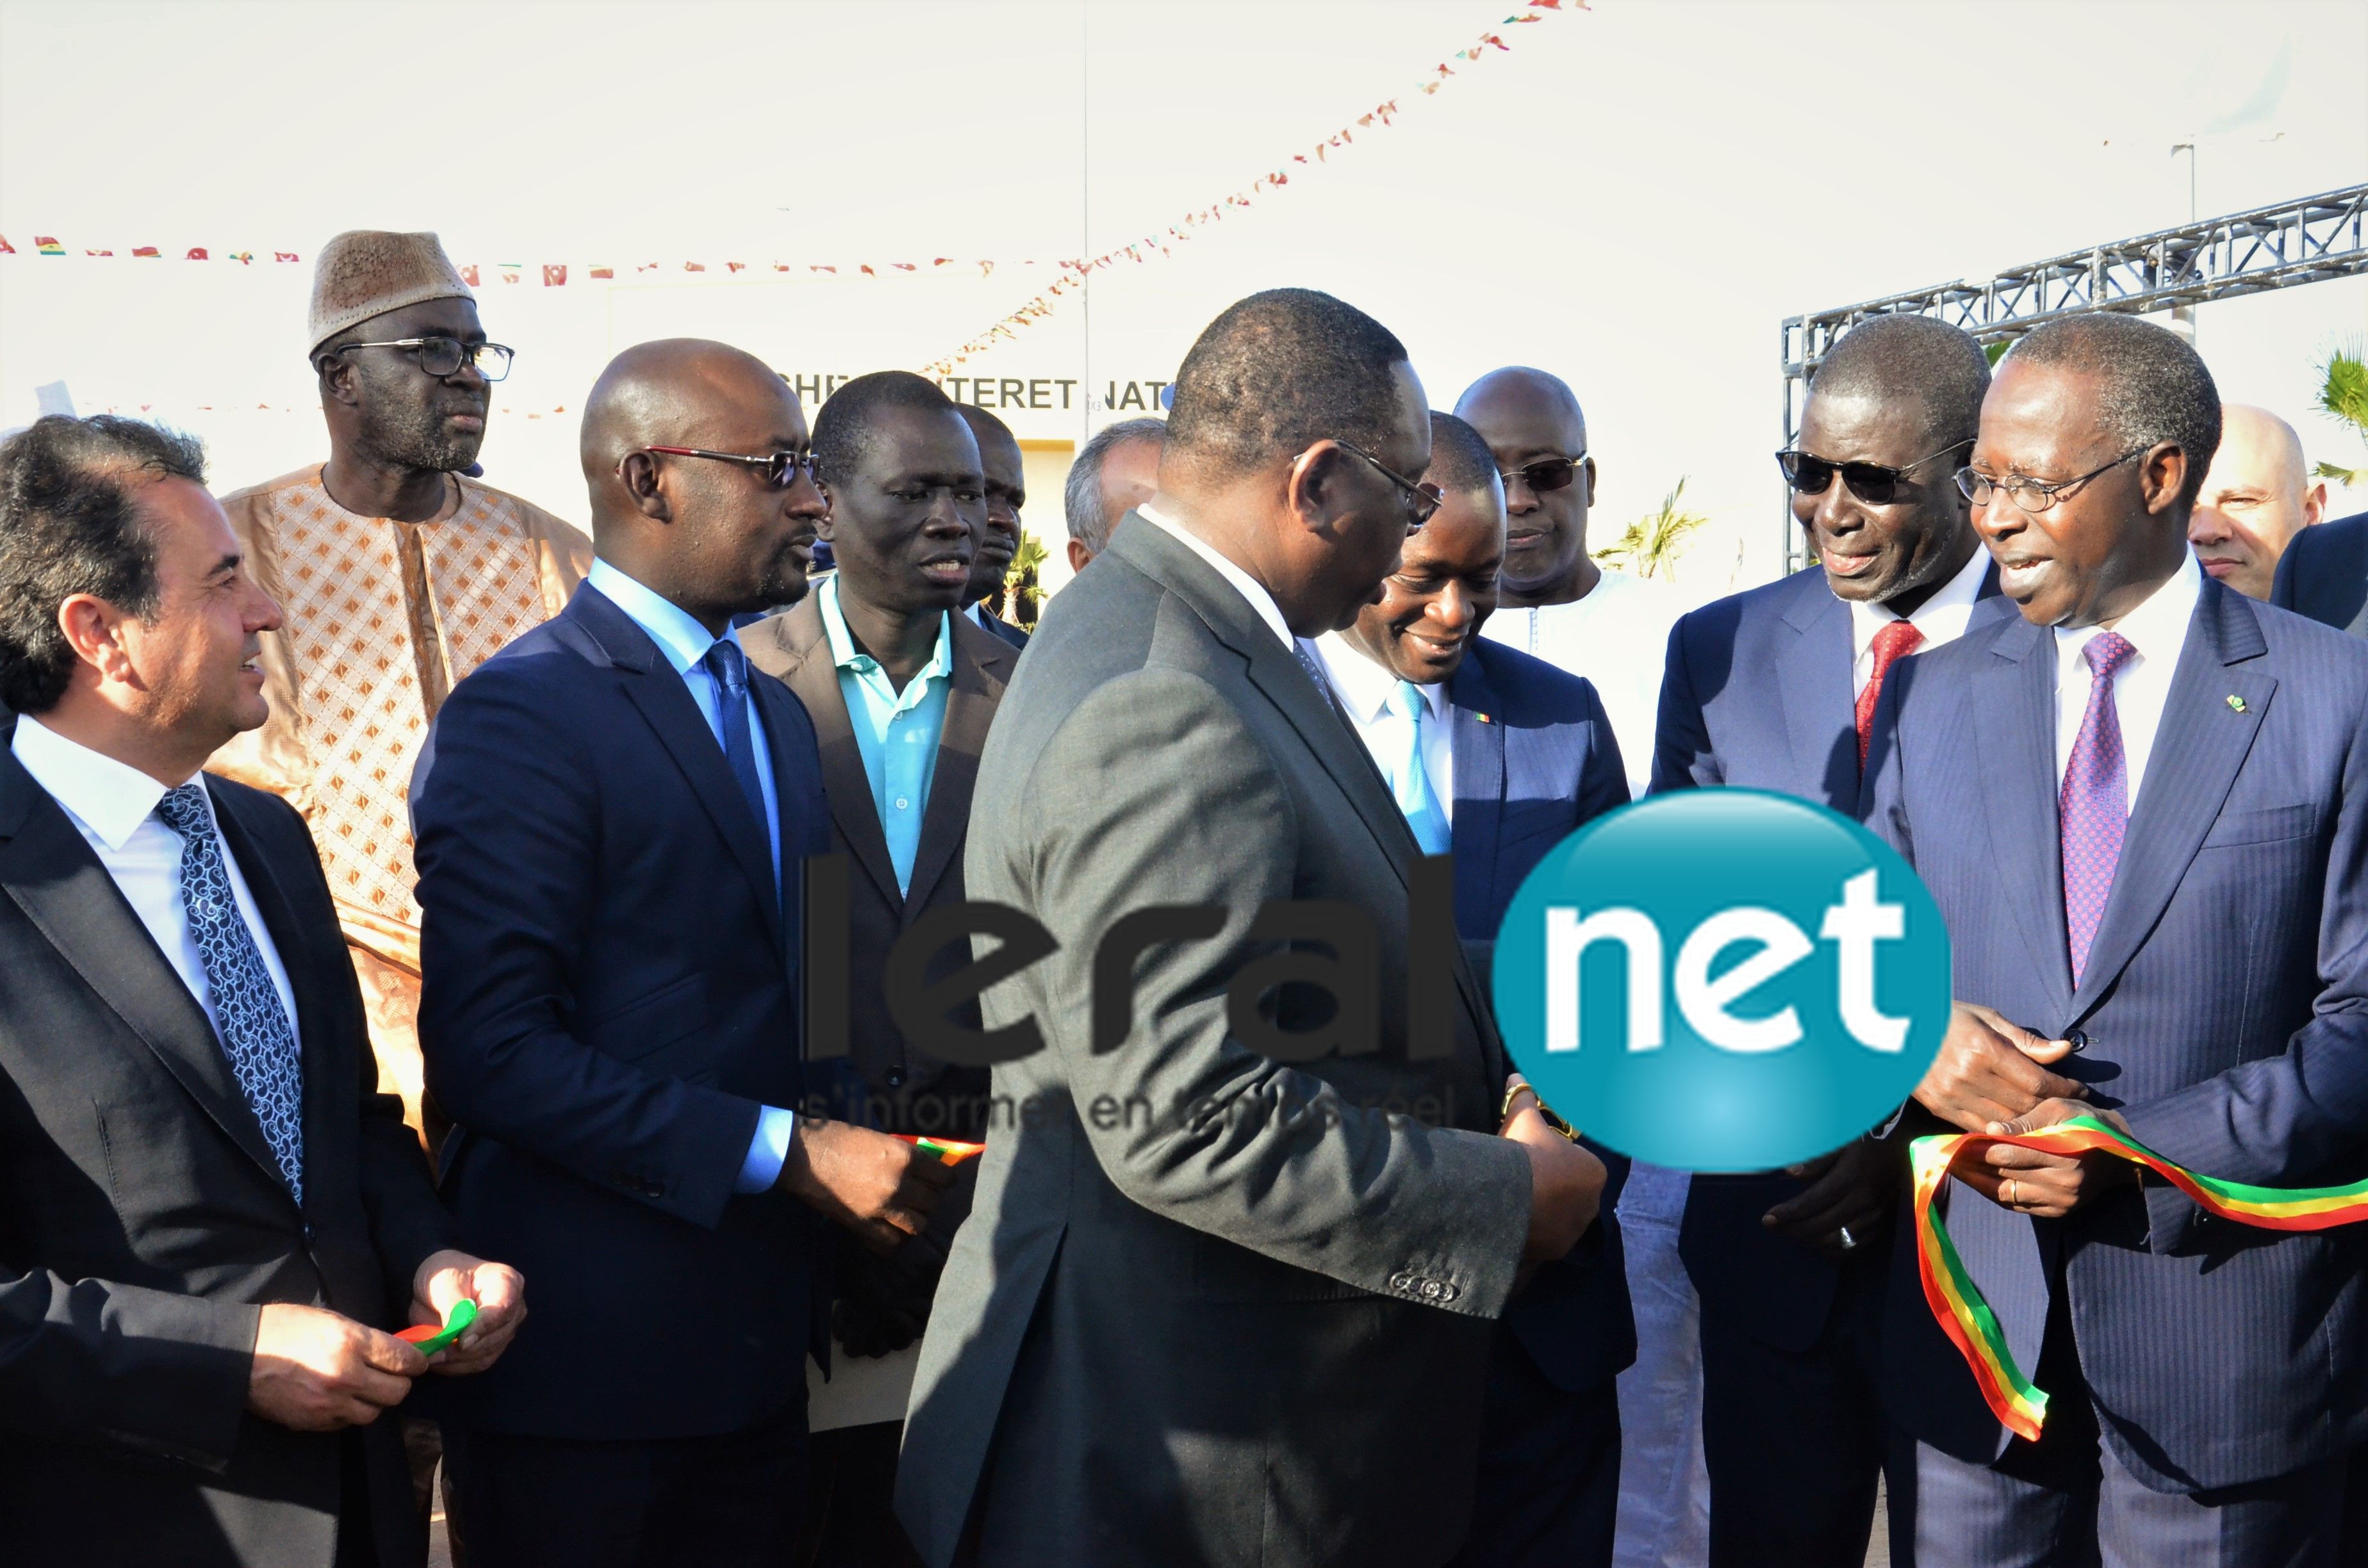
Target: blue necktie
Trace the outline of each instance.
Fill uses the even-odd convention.
[[[194,782],[167,790],[155,806],[155,815],[185,842],[178,878],[185,908],[209,983],[222,1045],[235,1077],[266,1137],[280,1172],[300,1207],[303,1201],[302,1068],[292,1025],[254,937],[236,903],[201,787]]]
[[[1393,689],[1388,702],[1393,710],[1404,718],[1402,744],[1390,771],[1395,797],[1417,841],[1427,855],[1446,854],[1452,839],[1450,822],[1435,793],[1424,765],[1422,739],[1424,727],[1429,719],[1428,704],[1420,688],[1401,678]]]
[[[772,835],[768,825],[748,719],[748,674],[745,654],[737,643],[726,638],[714,642],[702,660],[717,686],[721,742],[730,768],[750,809],[753,820],[769,846]]]

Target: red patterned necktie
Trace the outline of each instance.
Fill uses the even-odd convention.
[[[2114,631],[2100,631],[2082,652],[2093,674],[2081,726],[2069,755],[2058,800],[2064,892],[2070,965],[2075,986],[2078,985],[2114,880],[2129,812],[2126,757],[2114,695],[2114,676],[2136,652],[2133,644]]]
[[[1872,725],[1887,670],[1897,659],[1914,652],[1924,641],[1921,632],[1906,619],[1893,619],[1876,631],[1872,643],[1873,665],[1870,677],[1856,699],[1855,717],[1859,758],[1863,772],[1869,753]]]

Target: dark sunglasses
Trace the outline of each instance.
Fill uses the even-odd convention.
[[[1901,483],[1915,469],[1971,446],[1973,438],[1966,437],[1901,468],[1862,461],[1838,463],[1795,449],[1780,450],[1775,456],[1786,482],[1795,493],[1813,495],[1824,494],[1838,472],[1852,494],[1869,505],[1887,505],[1896,499]]]
[[[1370,452],[1336,437],[1334,444],[1361,459],[1390,480],[1403,494],[1408,532],[1412,533],[1424,526],[1443,504],[1443,494],[1437,486],[1409,479],[1386,466]]]
[[[1517,469],[1502,472],[1499,478],[1508,487],[1517,480],[1526,484],[1533,494],[1543,494],[1570,487],[1580,468],[1588,459],[1588,454],[1583,451],[1575,457],[1554,457],[1537,460]]]
[[[727,453],[684,447],[654,445],[641,449],[650,452],[690,457],[737,463],[755,469],[771,488],[784,489],[794,483],[797,472],[802,469],[819,483],[819,471],[814,454],[781,451],[758,455]]]

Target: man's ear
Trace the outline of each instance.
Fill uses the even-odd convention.
[[[92,594],[75,594],[61,602],[57,614],[60,630],[80,662],[95,670],[102,679],[121,684],[139,685],[137,675],[118,631],[124,618],[114,605]]]
[[[1596,503],[1597,466],[1594,459],[1589,455],[1582,465],[1584,477],[1585,490],[1583,504],[1591,509]]]
[[[669,523],[673,520],[670,502],[659,479],[659,468],[651,453],[636,451],[627,455],[619,465],[620,481],[637,512],[652,520]]]
[[[348,356],[337,353],[321,353],[313,360],[323,399],[352,406],[357,405],[360,400],[356,382],[356,368]]]
[[[2189,457],[2176,443],[2159,442],[2144,455],[2140,467],[2142,499],[2149,515],[2161,515],[2180,505],[2189,470]]]
[[[1327,535],[1333,531],[1334,519],[1353,507],[1353,503],[1346,489],[1349,465],[1359,460],[1328,437],[1316,442],[1293,459],[1285,480],[1284,504],[1294,523],[1308,532]]]

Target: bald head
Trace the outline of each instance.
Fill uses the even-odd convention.
[[[761,459],[783,452],[805,455],[812,445],[801,405],[787,381],[756,357],[720,342],[670,338],[635,346],[619,354],[600,374],[586,400],[579,443],[598,554],[719,631],[732,616],[790,602],[803,594],[805,564],[818,521],[828,511],[808,467],[792,468],[778,484],[761,465],[654,451],[666,446]]]
[[[1515,607],[1570,603],[1592,590],[1601,574],[1585,548],[1588,513],[1594,500],[1596,470],[1588,453],[1588,431],[1580,403],[1566,381],[1545,371],[1526,367],[1507,367],[1486,373],[1459,397],[1453,414],[1477,430],[1505,475],[1508,529],[1503,572],[1505,604]]]
[[[2204,571],[2249,597],[2265,600],[2271,591],[2277,562],[2295,532],[2322,519],[2327,487],[2307,475],[2300,437],[2287,422],[2264,409],[2249,405],[2224,405],[2220,440],[2196,498],[2188,537]]]

